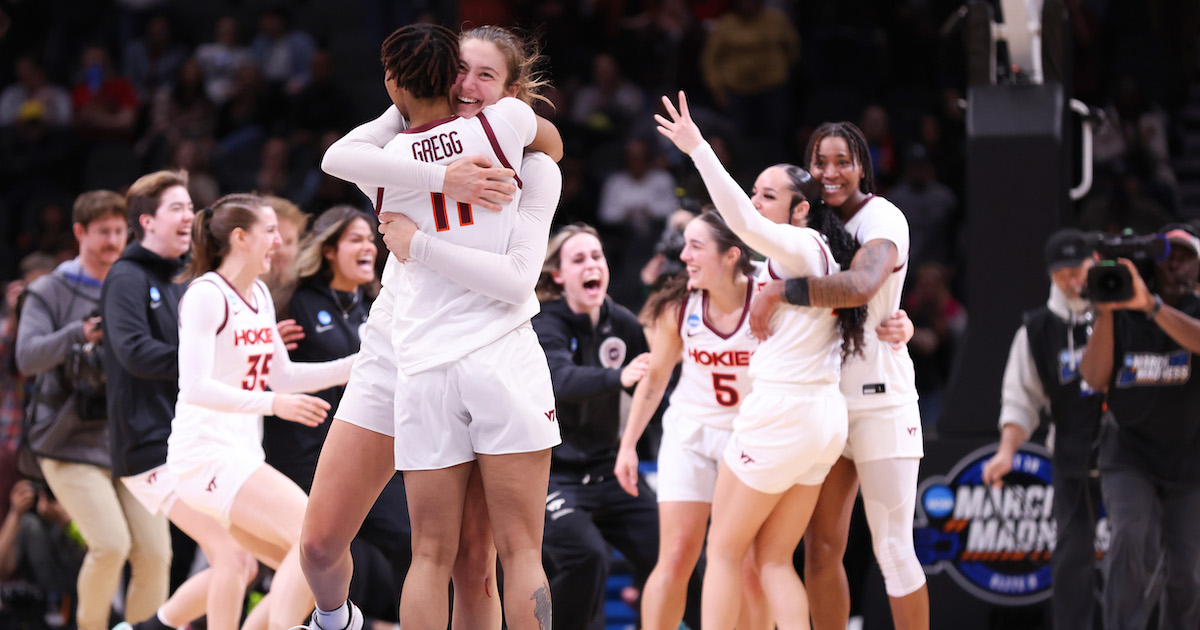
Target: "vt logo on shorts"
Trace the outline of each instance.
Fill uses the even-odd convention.
[[[743,450],[741,453],[740,458],[743,464],[750,464],[755,463],[755,460],[751,457]]]
[[[555,409],[552,409],[547,412],[544,413],[544,414],[550,422],[555,422]]]
[[[211,493],[215,491],[217,486],[216,483],[216,477],[214,476],[206,486],[206,491]]]

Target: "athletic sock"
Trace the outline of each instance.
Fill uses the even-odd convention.
[[[341,606],[331,611],[327,611],[321,610],[318,606],[315,610],[315,620],[322,630],[342,630],[347,627],[350,621],[351,613],[348,602],[344,602]]]

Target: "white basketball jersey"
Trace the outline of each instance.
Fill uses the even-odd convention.
[[[770,323],[772,334],[760,344],[750,368],[750,376],[756,381],[761,380],[779,383],[806,384],[833,383],[839,381],[841,337],[832,308],[804,307],[780,304],[771,317]],[[822,236],[814,230],[810,230],[813,238],[818,244],[824,257],[822,268],[811,270],[814,277],[833,274],[840,270]],[[786,279],[792,277],[775,261],[767,260],[766,272],[771,279]]]
[[[849,410],[878,408],[910,403],[917,400],[913,362],[906,346],[896,350],[889,344],[880,342],[874,331],[884,319],[889,318],[900,308],[901,296],[908,268],[909,244],[909,226],[902,212],[891,202],[879,196],[872,196],[846,224],[846,228],[860,244],[879,239],[891,241],[898,249],[897,265],[868,304],[867,320],[864,326],[863,356],[851,355],[843,367],[841,388]]]
[[[471,291],[417,261],[410,261],[383,275],[396,296],[393,317],[393,339],[398,367],[409,375],[450,362],[490,343],[529,320],[540,308],[532,292],[526,302],[515,306]],[[507,97],[472,119],[453,117],[407,129],[384,148],[426,162],[448,163],[464,156],[481,154],[491,157],[495,165],[515,169],[520,180],[521,155],[536,133],[536,120],[528,104]],[[513,225],[518,219],[516,198],[500,212],[479,209],[437,193],[391,188],[376,191],[376,212],[400,212],[412,219],[425,234],[467,247],[495,253],[506,252]]]
[[[192,288],[204,282],[217,287],[224,299],[205,308],[224,322],[218,329],[211,377],[220,383],[248,392],[265,392],[273,357],[276,326],[274,307],[268,290],[260,280],[254,283],[252,300],[247,301],[218,273],[208,272],[193,281],[181,301],[198,295]],[[219,455],[227,456],[231,448],[253,456],[262,457],[262,416],[258,414],[222,412],[178,400],[169,440],[172,450],[183,457],[172,457],[177,461],[184,459],[200,463]]]
[[[759,344],[750,331],[749,314],[751,301],[759,285],[757,279],[753,278],[748,282],[742,317],[732,332],[724,334],[715,329],[706,316],[708,301],[707,291],[690,291],[680,314],[679,333],[683,343],[682,367],[680,377],[672,394],[665,421],[669,421],[673,416],[719,428],[731,430],[740,403],[752,387],[749,372],[750,360]]]

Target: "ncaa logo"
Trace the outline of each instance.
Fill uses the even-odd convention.
[[[945,476],[931,476],[919,486],[914,538],[917,556],[927,573],[945,573],[966,591],[984,601],[998,605],[1028,605],[1048,599],[1051,592],[1051,555],[1055,546],[1057,527],[1053,517],[1054,490],[1051,484],[1052,466],[1048,452],[1040,446],[1027,444],[1014,456],[1012,469],[1001,488],[983,485],[982,468],[996,452],[996,444],[979,448],[959,460]],[[1096,523],[1097,541],[1106,540],[1107,518]],[[1107,545],[1102,542],[1097,548],[1097,558],[1101,557]]]
[[[700,317],[696,314],[692,314],[687,317],[687,325],[694,328],[700,325],[701,321]]]
[[[328,325],[332,322],[332,318],[330,314],[324,310],[318,311],[317,318],[319,325]]]
[[[158,288],[152,286],[149,290],[149,297],[152,302],[157,302],[161,301],[161,294]]]

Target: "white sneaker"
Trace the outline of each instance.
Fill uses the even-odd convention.
[[[364,626],[364,620],[361,611],[353,602],[347,601],[350,613],[348,623],[342,628],[323,628],[317,621],[317,614],[315,610],[310,618],[310,623],[306,626],[297,626],[291,630],[301,629],[306,630],[362,630]]]

